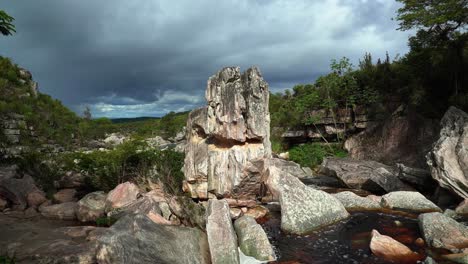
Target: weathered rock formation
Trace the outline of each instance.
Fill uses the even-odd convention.
[[[268,85],[263,79],[259,70],[254,67],[241,74],[239,67],[229,67],[223,69],[213,76],[209,78],[206,92],[207,106],[191,112],[188,119],[186,135],[187,141],[184,171],[185,177],[184,189],[190,193],[193,198],[200,198],[204,199],[215,196],[220,197],[236,197],[235,188],[243,183],[244,177],[243,170],[249,161],[259,158],[266,158],[271,156],[271,148],[269,138],[269,130],[270,118],[268,108],[269,94]]]
[[[78,202],[77,217],[79,221],[84,222],[94,222],[99,218],[105,216],[105,208],[107,195],[101,191],[89,193]]]
[[[441,126],[440,137],[434,145],[433,149],[427,156],[427,162],[431,170],[432,177],[439,182],[440,186],[452,191],[464,199],[468,198],[468,114],[454,107],[450,107],[441,120]]]
[[[339,200],[348,211],[353,211],[374,210],[378,210],[382,209],[380,202],[366,197],[361,197],[352,192],[348,191],[344,191],[346,192],[342,192],[335,194],[332,195]]]
[[[372,230],[372,237],[370,245],[370,248],[373,254],[382,257],[388,261],[399,263],[410,263],[409,260],[417,259],[418,255],[405,245],[386,235],[382,235],[376,230]]]
[[[322,164],[320,171],[324,175],[336,177],[346,184],[350,188],[367,190],[373,193],[382,194],[393,191],[399,191],[403,190],[408,191],[414,191],[414,189],[401,181],[398,177],[398,171],[394,168],[378,162],[363,160],[358,160],[347,158],[325,158]]]

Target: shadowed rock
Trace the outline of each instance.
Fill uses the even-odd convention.
[[[465,226],[450,218],[446,216],[441,213],[427,213],[419,215],[419,225],[422,233],[427,244],[432,247],[437,248],[442,248],[446,249],[451,250],[459,249],[468,247],[468,227]]]

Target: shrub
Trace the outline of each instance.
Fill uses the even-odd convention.
[[[113,217],[104,216],[96,219],[96,226],[101,227],[109,227],[113,225],[118,219],[117,219]]]
[[[310,143],[306,143],[308,144],[304,144],[292,147],[289,151],[289,156],[290,160],[300,164],[302,166],[307,167],[314,168],[321,164],[324,158],[329,156],[342,157],[346,157],[347,153],[337,144]]]
[[[0,264],[14,264],[15,262],[14,258],[11,258],[7,256],[0,256]]]

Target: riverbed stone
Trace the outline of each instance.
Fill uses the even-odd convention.
[[[332,195],[339,200],[348,211],[369,210],[377,210],[382,209],[382,207],[379,202],[374,200],[370,198],[364,197],[359,196],[354,193],[349,191],[344,191],[346,192],[342,192],[335,194]]]
[[[232,224],[229,207],[227,201],[213,199],[208,201],[207,216],[207,223],[206,228],[211,256],[212,264],[239,264],[239,259],[237,237]]]
[[[398,263],[402,261],[412,259],[418,256],[412,251],[407,246],[388,236],[380,234],[377,230],[372,230],[372,238],[370,244],[370,248],[372,253],[389,261],[395,261]]]
[[[41,207],[40,212],[44,217],[53,219],[66,220],[75,220],[77,219],[76,214],[78,207],[77,203],[75,202],[66,202],[68,203],[64,203],[47,206]]]
[[[460,203],[456,208],[455,211],[457,214],[465,217],[468,216],[468,199],[466,199]]]
[[[194,264],[204,264],[210,262],[209,251],[206,235],[200,230],[196,228],[191,228],[156,224],[146,216],[141,214],[134,215],[126,215],[120,219],[102,235],[97,238],[98,247],[96,256],[99,264],[127,263],[130,264],[155,263]]]
[[[413,212],[441,212],[442,210],[436,205],[432,202],[426,198],[419,192],[398,191],[396,192],[392,192],[388,194],[382,196],[382,200],[381,203],[383,207],[395,210],[399,210]]]
[[[105,216],[105,208],[107,195],[101,191],[89,193],[78,202],[77,217],[79,221],[84,222],[94,222],[99,218]]]
[[[269,166],[265,166],[266,170],[266,179],[265,183],[273,197],[278,197],[281,207],[281,227],[283,231],[299,235],[308,233],[319,228],[339,221],[347,218],[349,214],[339,200],[328,193],[318,190],[313,189],[305,185],[296,177],[283,173],[281,167]]]
[[[74,189],[62,189],[53,195],[54,199],[57,203],[73,202],[77,201],[76,197],[77,191]]]
[[[239,245],[241,251],[247,256],[253,257],[258,260],[263,261],[275,261],[275,254],[266,234],[262,227],[257,223],[253,217],[244,215],[235,221],[234,226],[236,232],[238,237]]]
[[[436,248],[442,248],[450,250],[462,249],[468,247],[468,227],[441,213],[435,212],[433,213],[428,213],[422,214],[418,217],[420,229],[428,246]]]

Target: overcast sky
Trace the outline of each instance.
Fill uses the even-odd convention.
[[[300,83],[313,82],[318,76],[327,72],[331,59],[347,56],[356,64],[365,52],[370,52],[375,58],[384,57],[387,50],[391,57],[406,54],[408,33],[396,31],[397,23],[391,19],[399,5],[393,0],[173,0],[146,1],[112,0],[22,0],[18,1],[2,1],[0,7],[15,18],[17,32],[14,37],[0,37],[0,55],[12,58],[19,65],[31,71],[41,91],[61,100],[66,105],[80,114],[86,104],[90,106],[94,116],[121,117],[150,116],[160,116],[170,111],[190,110],[205,103],[204,94],[207,79],[224,66],[241,66],[242,70],[254,64],[260,68],[272,91],[280,91]]]

